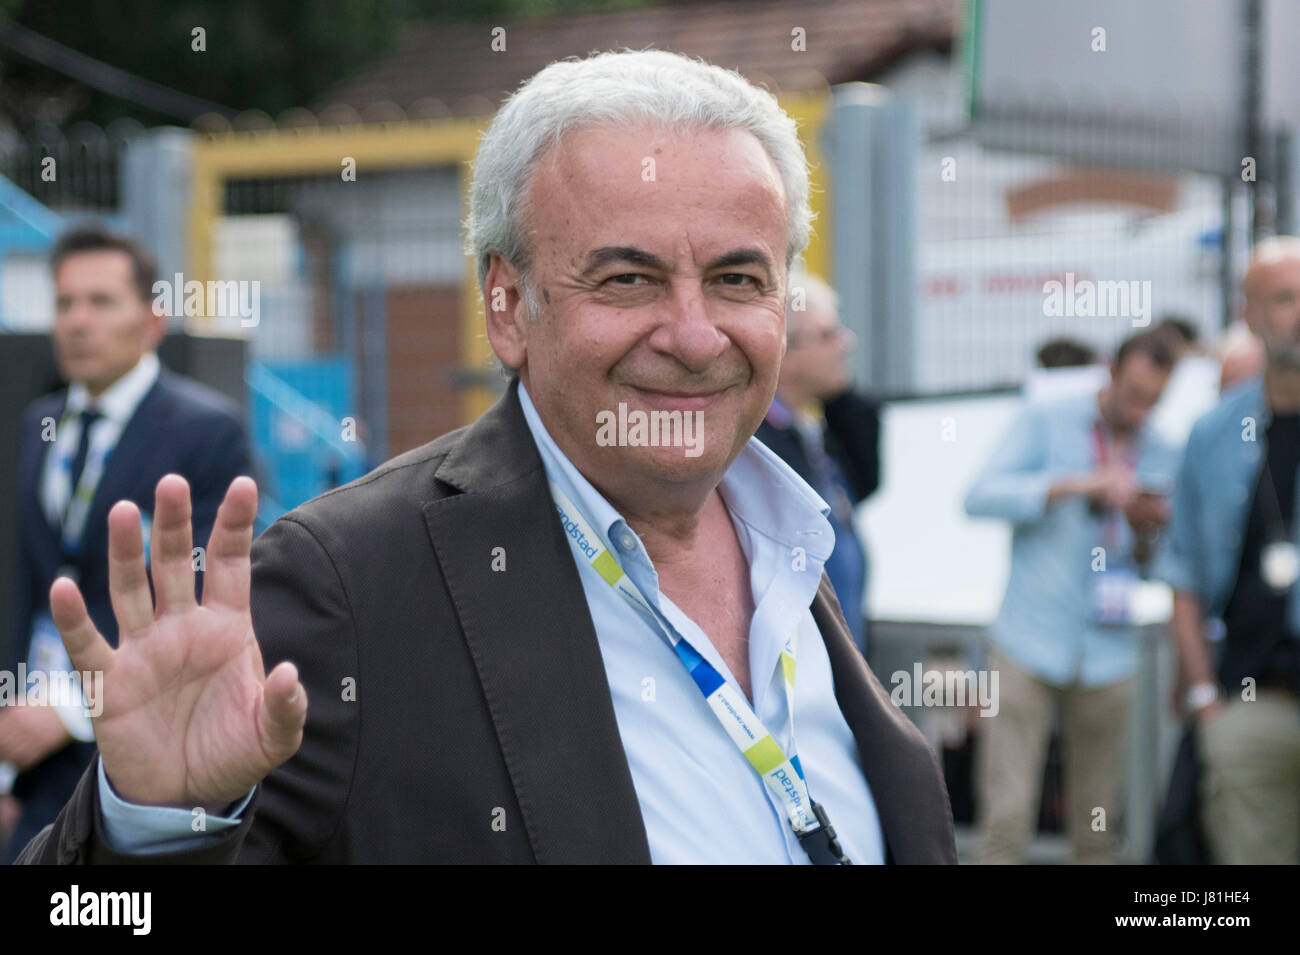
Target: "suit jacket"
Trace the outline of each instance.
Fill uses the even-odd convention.
[[[295,510],[271,526],[253,547],[252,617],[268,670],[284,658],[295,660],[310,698],[307,722],[300,751],[261,782],[240,823],[198,850],[146,857],[142,861],[246,862],[649,863],[649,846],[616,720],[597,638],[573,557],[555,514],[541,461],[513,386],[472,426],[453,432]],[[890,700],[851,643],[833,593],[824,576],[812,609],[827,646],[840,706],[857,739],[892,862],[956,862],[951,812],[937,760],[920,733]],[[135,862],[104,845],[93,765],[55,823],[25,849],[22,862]],[[506,571],[493,570],[494,549],[505,548]]]
[[[118,631],[108,595],[107,512],[114,503],[125,498],[134,502],[145,516],[153,513],[155,484],[167,473],[179,473],[191,483],[195,545],[205,546],[219,505],[231,480],[250,471],[249,451],[238,409],[229,399],[193,381],[161,369],[158,378],[139,403],[107,461],[88,513],[82,550],[76,563],[81,591],[96,627],[115,646]],[[34,615],[48,612],[48,592],[61,567],[61,529],[49,522],[39,499],[42,474],[52,442],[42,441],[42,419],[60,419],[67,401],[66,390],[37,399],[24,412],[18,467],[18,554],[10,635],[11,672],[26,657]],[[55,817],[72,792],[95,751],[93,743],[72,743],[17,778],[13,793],[24,802],[24,814],[12,841],[11,856]]]
[[[839,465],[849,483],[853,503],[858,504],[877,490],[880,479],[879,444],[880,434],[879,404],[874,399],[847,390],[824,403],[825,428],[824,442],[827,455]],[[801,436],[796,427],[779,428],[764,420],[755,435],[815,487],[815,475]]]

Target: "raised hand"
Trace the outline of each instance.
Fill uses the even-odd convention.
[[[283,662],[267,675],[253,630],[249,602],[253,529],[257,506],[257,485],[246,476],[235,479],[220,506],[206,551],[203,604],[196,603],[192,551],[191,509],[188,483],[178,475],[166,475],[156,486],[152,546],[152,576],[158,605],[155,609],[146,572],[139,512],[133,503],[120,500],[108,514],[110,596],[119,631],[119,647],[114,651],[95,628],[76,584],[65,577],[55,581],[50,592],[52,615],[76,670],[103,671],[103,709],[94,723],[98,748],[111,785],[123,799],[139,804],[222,811],[293,754],[301,743],[307,708],[306,692],[292,663]]]

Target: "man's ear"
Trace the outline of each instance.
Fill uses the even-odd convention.
[[[1252,305],[1248,298],[1241,304],[1240,316],[1249,331],[1257,337],[1259,337],[1257,306]]]
[[[499,255],[493,254],[484,281],[483,293],[487,334],[494,352],[501,361],[512,368],[521,368],[526,360],[526,312],[521,281],[514,266]]]
[[[157,304],[157,299],[152,299],[146,305],[148,312],[146,339],[149,344],[149,350],[156,350],[166,334],[168,327],[168,317],[162,307]]]

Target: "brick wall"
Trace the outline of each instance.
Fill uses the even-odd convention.
[[[461,296],[459,286],[391,286],[387,291],[388,448],[390,457],[423,444],[462,425],[460,399],[451,386],[451,374],[461,356]]]

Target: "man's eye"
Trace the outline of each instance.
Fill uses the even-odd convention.
[[[743,273],[726,273],[721,277],[726,284],[738,287],[745,282],[749,282],[755,287],[759,287],[761,284],[760,280],[755,276]],[[731,281],[737,279],[741,282]]]
[[[635,284],[635,279],[644,279],[647,277],[639,273],[624,273],[610,277],[607,281],[622,285],[630,285]]]

